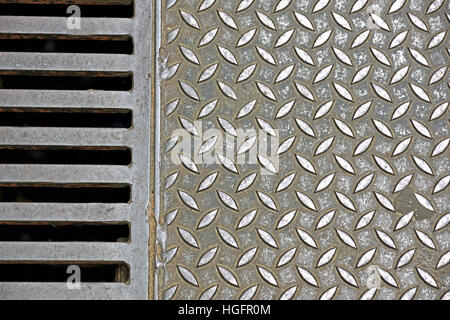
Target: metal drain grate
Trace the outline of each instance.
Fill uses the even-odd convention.
[[[234,0],[198,1],[162,0],[161,38],[161,151],[161,168],[159,236],[158,295],[165,299],[450,299],[450,277],[449,180],[448,47],[449,1],[321,0]]]
[[[149,298],[148,283],[148,247],[149,229],[146,209],[149,203],[151,63],[151,2],[144,0],[6,1],[0,0],[0,257],[0,299],[145,299]],[[68,289],[66,280],[73,264],[81,268],[81,289]],[[78,29],[68,24],[67,7],[75,4],[80,10],[82,18]]]

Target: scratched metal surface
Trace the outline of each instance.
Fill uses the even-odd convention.
[[[448,2],[441,1],[269,0],[254,1],[250,0],[163,0],[161,16],[161,46],[159,61],[161,87],[161,149],[157,273],[157,294],[163,299],[449,299],[450,275],[449,184],[448,68]],[[256,163],[239,163],[235,154],[258,153],[256,139],[229,142],[227,157],[212,163],[198,163],[199,146],[215,150],[223,141],[202,135],[209,128],[215,128],[217,135],[241,135],[239,129],[254,128],[258,136],[267,131],[277,142],[278,164],[261,156]],[[180,160],[179,146],[183,134],[199,143],[191,153],[184,149]]]

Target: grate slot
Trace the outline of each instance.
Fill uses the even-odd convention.
[[[36,262],[22,263],[0,261],[0,282],[67,282],[68,278],[74,272],[68,272],[68,267],[74,265],[80,267],[80,277],[81,283],[90,282],[113,282],[124,283],[128,282],[130,270],[128,265],[124,263],[87,263],[83,262],[61,263],[40,263]]]
[[[76,164],[81,165],[85,164],[96,165],[131,165],[131,149],[124,147],[69,147],[47,146],[0,146],[0,164]]]
[[[0,52],[26,52],[49,53],[93,53],[116,54],[133,54],[133,42],[131,37],[123,36],[99,36],[93,37],[69,36],[59,37],[56,35],[27,35],[0,34]]]
[[[0,0],[0,15],[17,16],[47,16],[52,17],[56,16],[67,17],[71,15],[67,13],[67,7],[74,4],[79,6],[81,14],[81,17],[122,18],[132,18],[134,15],[134,5],[132,0],[126,0],[122,1],[118,0],[103,1],[87,0],[72,1],[68,0],[50,1],[41,0],[38,4],[34,1],[20,0],[15,0],[16,3],[12,3],[8,0]]]
[[[131,199],[131,186],[122,184],[47,184],[39,183],[35,184],[27,183],[0,183],[0,202],[34,202],[77,203],[128,203]]]
[[[132,89],[132,74],[128,72],[77,72],[79,71],[69,72],[61,71],[45,72],[33,70],[0,70],[0,88],[5,89],[19,89],[52,90],[94,90],[117,91],[128,91]]]
[[[38,241],[43,242],[63,242],[67,241],[78,242],[128,242],[130,239],[129,225],[126,223],[92,223],[70,222],[34,222],[0,221],[0,241],[21,241],[34,242]]]
[[[132,111],[125,109],[87,109],[43,108],[0,108],[0,126],[33,127],[79,127],[108,128],[131,128],[132,124]]]

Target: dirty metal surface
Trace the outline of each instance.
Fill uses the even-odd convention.
[[[157,249],[156,295],[163,299],[450,299],[450,275],[449,184],[448,51],[449,3],[444,1],[284,0],[241,1],[215,0],[163,0],[161,4],[161,31],[159,64],[160,98],[160,148],[155,152],[161,159],[159,177]],[[272,150],[274,157],[262,156],[261,141],[253,136],[264,136],[276,142]],[[256,154],[256,161],[242,161],[237,155]],[[214,160],[208,163],[198,158],[212,151]],[[194,147],[179,148],[183,141],[195,141]],[[244,138],[242,128],[256,132]],[[216,129],[211,137],[204,134],[208,129]],[[236,139],[225,141],[225,133]]]
[[[102,223],[125,222],[130,224],[130,242],[0,242],[0,263],[65,263],[70,264],[123,263],[129,266],[130,278],[123,283],[117,282],[82,283],[80,289],[68,290],[66,282],[0,282],[0,299],[149,299],[148,283],[149,265],[148,245],[149,231],[147,207],[149,203],[150,185],[150,124],[151,70],[152,6],[149,1],[135,0],[135,16],[131,18],[82,18],[80,30],[66,28],[66,17],[34,17],[2,16],[0,3],[0,33],[33,36],[57,35],[84,36],[88,37],[125,35],[133,37],[134,51],[132,55],[116,54],[98,54],[9,52],[0,54],[0,69],[19,71],[26,75],[28,71],[61,72],[79,71],[132,73],[133,87],[130,91],[0,89],[0,108],[36,108],[127,109],[132,110],[132,125],[131,129],[113,128],[6,127],[0,127],[0,145],[7,146],[98,147],[129,147],[132,151],[132,162],[129,166],[109,165],[50,165],[0,164],[0,184],[40,183],[53,184],[76,184],[89,185],[102,184],[129,185],[131,189],[130,201],[126,203],[54,203],[0,202],[0,217],[1,221],[36,223],[50,221],[73,223]],[[93,4],[83,0],[80,4]]]

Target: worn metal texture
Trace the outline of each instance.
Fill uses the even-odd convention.
[[[132,163],[128,166],[92,165],[22,165],[16,164],[0,165],[0,183],[53,183],[64,184],[79,183],[84,185],[108,183],[115,184],[127,184],[131,186],[131,200],[127,203],[22,203],[0,202],[0,220],[14,222],[26,221],[32,223],[54,221],[75,223],[80,222],[126,222],[130,224],[131,241],[127,242],[104,242],[100,243],[78,242],[0,242],[0,263],[38,262],[75,264],[82,262],[87,264],[121,262],[130,265],[130,279],[125,283],[82,283],[80,289],[69,290],[66,283],[14,282],[0,282],[0,299],[149,299],[149,248],[148,243],[149,233],[148,208],[150,195],[150,126],[151,116],[150,103],[151,97],[152,3],[145,0],[135,0],[135,16],[131,18],[82,18],[80,29],[68,29],[66,17],[32,17],[0,16],[0,32],[4,34],[27,35],[69,35],[90,36],[127,35],[133,37],[134,51],[132,55],[114,54],[74,54],[18,52],[10,53],[0,53],[0,69],[19,71],[26,75],[29,70],[52,72],[88,71],[99,72],[132,72],[133,87],[131,91],[61,90],[36,90],[0,89],[0,108],[32,108],[127,109],[132,110],[132,125],[130,129],[110,128],[0,127],[0,144],[4,146],[103,147],[107,146],[128,147],[132,149]],[[93,4],[88,1],[82,1],[78,4]],[[108,4],[107,0],[97,3]]]
[[[160,142],[160,176],[158,214],[157,299],[450,299],[449,163],[448,88],[448,1],[283,0],[240,1],[218,0],[163,0],[161,6],[161,39],[158,70],[161,91]],[[276,141],[270,157],[262,155],[261,142]],[[257,161],[243,161],[236,156],[253,154]],[[208,163],[199,158],[211,152],[215,160]],[[181,148],[182,143],[191,139],[198,144]],[[242,129],[252,129],[255,133],[244,138]],[[217,129],[211,136],[204,135],[208,129]],[[235,140],[225,140],[226,134]]]

